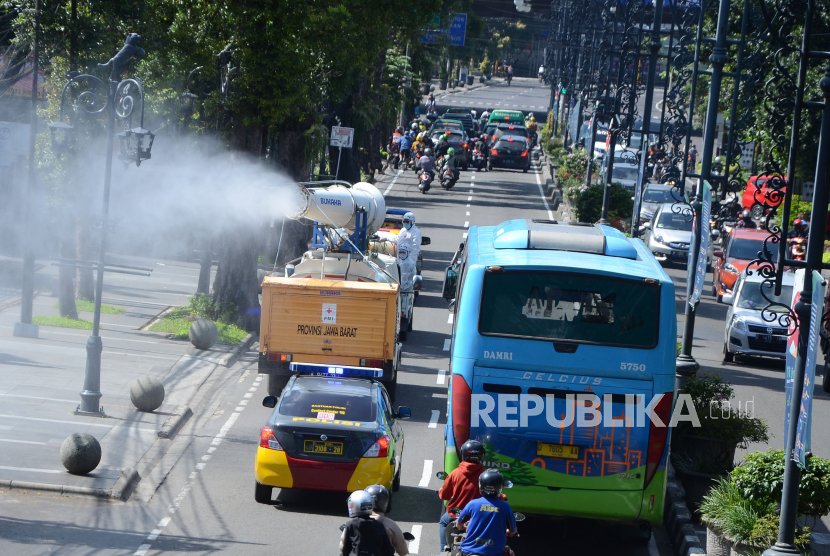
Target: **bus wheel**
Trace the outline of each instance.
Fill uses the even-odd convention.
[[[641,523],[638,531],[634,539],[635,544],[643,546],[648,544],[651,538],[652,534],[652,528],[650,524],[646,523]]]
[[[734,354],[728,351],[728,349],[726,343],[724,343],[723,352],[723,360],[724,362],[728,362],[730,363],[734,361]]]

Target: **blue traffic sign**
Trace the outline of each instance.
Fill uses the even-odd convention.
[[[464,46],[466,32],[467,14],[455,14],[452,19],[448,28],[442,29],[428,29],[424,31],[424,35],[419,39],[419,42],[430,44],[436,44],[440,42],[445,42],[452,46]]]

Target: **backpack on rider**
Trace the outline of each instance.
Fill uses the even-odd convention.
[[[394,548],[389,538],[386,527],[381,522],[371,518],[374,503],[371,495],[361,489],[351,494],[348,500],[348,508],[350,519],[343,527],[340,542],[340,550],[341,556],[394,556]]]

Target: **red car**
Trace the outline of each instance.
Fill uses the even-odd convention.
[[[722,302],[722,296],[727,293],[731,294],[737,278],[750,262],[759,258],[758,254],[763,248],[763,242],[770,235],[768,231],[757,229],[733,228],[730,234],[724,238],[724,244],[721,250],[713,251],[714,258],[712,295],[716,297],[718,302]],[[775,248],[772,253],[772,260],[777,262],[777,245],[769,244],[770,249]]]
[[[766,197],[766,193],[772,189],[765,185],[770,176],[764,176],[760,178],[756,175],[750,177],[744,190],[742,198],[742,204],[743,208],[752,211],[752,217],[757,220],[762,218],[765,214],[765,207],[758,203],[763,203],[771,207],[778,205],[783,198],[783,195],[786,191],[786,187],[781,189],[781,196],[777,202],[774,202],[770,199]]]

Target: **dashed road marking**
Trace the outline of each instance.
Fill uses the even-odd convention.
[[[468,199],[466,200],[470,201],[472,200],[472,196],[468,196]]]
[[[466,216],[470,216],[470,211],[466,211]],[[467,206],[469,206],[468,204]]]
[[[420,538],[422,531],[422,525],[413,525],[411,531],[414,538],[411,542],[410,540],[408,548],[410,554],[418,554],[420,542]]]
[[[448,338],[444,340],[443,351],[448,351],[450,350],[451,340],[452,339]]]
[[[453,312],[452,314],[451,312],[448,317],[448,324],[453,324],[454,316]]]
[[[464,226],[464,228],[468,228],[469,226],[469,221],[465,221],[463,228]]]
[[[428,426],[428,428],[437,428],[438,419],[440,414],[441,413],[437,410],[432,410],[431,417]]]
[[[553,221],[553,214],[549,206],[548,202],[541,185],[540,174],[540,170],[537,166],[534,171],[538,188],[544,204],[546,210],[548,214],[549,219]]]
[[[418,485],[419,487],[423,488],[429,485],[430,478],[432,474],[433,464],[433,460],[425,460],[423,470],[422,476]]]
[[[439,370],[436,382],[437,384],[444,385],[445,383],[446,378],[447,374],[446,375],[446,370]]]
[[[462,234],[462,239],[467,239],[468,235],[469,234],[465,232],[465,233]]]
[[[383,193],[384,196],[393,188],[398,178],[402,175],[403,171],[402,169],[397,171],[397,173],[390,184]]]

